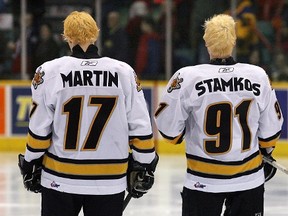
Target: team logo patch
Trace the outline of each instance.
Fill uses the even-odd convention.
[[[183,81],[183,78],[179,78],[180,73],[179,75],[178,73],[178,75],[172,82],[170,86],[167,91],[169,93],[170,93],[174,90],[182,88],[181,87],[180,83],[184,82]]]
[[[36,90],[38,86],[44,82],[43,76],[45,75],[44,71],[41,71],[42,67],[39,67],[39,68],[36,72],[32,81],[32,84],[35,90]]]
[[[202,183],[198,182],[194,184],[194,187],[197,188],[201,188],[202,189],[206,187],[206,185],[200,184]]]
[[[53,187],[56,188],[57,188],[61,185],[57,184],[54,180],[51,184],[52,189]]]
[[[134,76],[136,84],[136,88],[139,93],[142,89],[141,83],[140,82],[135,72],[134,71]]]

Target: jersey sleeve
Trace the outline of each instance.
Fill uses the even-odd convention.
[[[188,117],[188,113],[185,107],[185,97],[183,93],[183,89],[181,88],[181,84],[183,80],[180,76],[180,74],[175,74],[170,80],[167,85],[165,91],[162,96],[159,106],[155,113],[155,119],[157,127],[159,131],[165,140],[173,144],[180,144],[184,138],[185,132],[185,122]]]
[[[258,136],[260,147],[263,148],[275,147],[276,143],[280,136],[283,122],[283,117],[280,105],[279,105],[275,92],[275,90],[269,88],[266,93],[265,96],[267,103],[265,109],[261,112],[259,121],[259,125]]]
[[[29,162],[30,161],[41,157],[44,153],[50,146],[52,134],[53,110],[45,104],[46,99],[45,94],[45,70],[41,65],[37,70],[32,81],[31,87],[32,97],[32,103],[30,113],[29,125],[27,139],[26,149],[25,156],[25,160]]]
[[[131,94],[128,98],[127,105],[127,112],[129,135],[129,142],[132,152],[133,158],[137,161],[141,163],[151,163],[155,156],[155,149],[152,130],[151,121],[146,102],[144,96],[143,91],[135,73],[131,73],[130,78],[130,90]]]

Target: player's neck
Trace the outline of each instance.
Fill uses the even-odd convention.
[[[219,65],[231,65],[236,64],[236,63],[232,56],[229,56],[225,58],[214,58],[210,59],[210,63],[209,61],[210,64]]]
[[[84,44],[78,44],[84,52],[86,52],[88,48],[91,44],[92,43],[86,43]]]

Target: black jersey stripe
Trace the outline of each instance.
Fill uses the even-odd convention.
[[[44,152],[48,149],[44,148],[43,149],[41,148],[37,148],[37,149],[32,147],[27,144],[29,143],[26,143],[26,147],[28,151],[29,150],[31,152],[37,153],[42,152]]]
[[[102,176],[121,176],[126,174],[128,166],[128,158],[122,159],[105,160],[98,159],[100,160],[82,160],[72,159],[60,158],[50,153],[44,155],[43,164],[47,171],[58,173],[57,176],[63,175],[80,176],[95,176],[93,177]]]
[[[277,139],[281,134],[281,130],[274,135],[270,137],[266,138],[262,138],[258,137],[259,141],[263,142],[267,142]]]
[[[216,160],[205,158],[204,158],[197,156],[186,153],[187,160],[188,159],[190,159],[203,162],[212,164],[227,165],[242,165],[246,163],[256,157],[260,155],[260,151],[257,151],[253,153],[253,154],[246,158],[240,161],[222,161]]]
[[[28,134],[35,139],[40,140],[47,140],[51,139],[52,135],[52,133],[51,133],[46,136],[41,136],[34,134],[29,128],[28,130]]]
[[[129,136],[129,140],[135,139],[144,140],[148,140],[153,138],[153,134],[148,134],[150,135],[146,135],[142,136],[144,135],[133,136]]]
[[[132,149],[140,153],[152,153],[156,150],[155,149],[154,147],[149,149],[140,149],[133,145],[132,144],[131,149]]]
[[[77,159],[65,158],[59,157],[55,155],[50,152],[47,152],[46,155],[48,157],[53,159],[53,160],[65,163],[78,164],[116,164],[127,163],[128,161],[128,156],[127,158],[119,159]]]
[[[131,148],[139,151],[140,152],[149,152],[153,151],[155,145],[154,144],[153,139],[146,139],[132,138],[134,139],[130,139],[129,143]]]
[[[190,169],[187,169],[187,173],[197,176],[206,178],[221,179],[229,179],[243,176],[248,175],[255,173],[260,170],[263,166],[263,164],[261,164],[261,165],[255,168],[254,169],[239,173],[232,175],[227,175],[213,174],[198,172],[194,171]]]
[[[263,163],[261,153],[260,155],[259,151],[241,161],[220,161],[203,158],[196,156],[191,155],[187,155],[187,171],[188,173],[203,177],[208,176],[218,178],[231,178],[235,177],[249,174],[255,172],[255,170],[259,170],[263,165],[261,164]]]
[[[175,144],[179,144],[183,141],[185,134],[185,128],[184,131],[179,135],[175,137],[173,137],[167,136],[167,135],[160,131],[159,131],[161,135],[162,135],[164,139],[171,143]]]
[[[272,136],[268,138],[264,139],[262,138],[258,138],[260,146],[263,148],[275,147],[277,142],[280,137],[281,133],[281,131],[279,131],[279,132]]]

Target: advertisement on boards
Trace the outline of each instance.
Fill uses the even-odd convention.
[[[11,107],[12,111],[11,120],[11,134],[14,135],[23,135],[27,134],[28,130],[28,126],[29,116],[31,101],[31,91],[30,86],[28,87],[15,87],[11,88]]]

